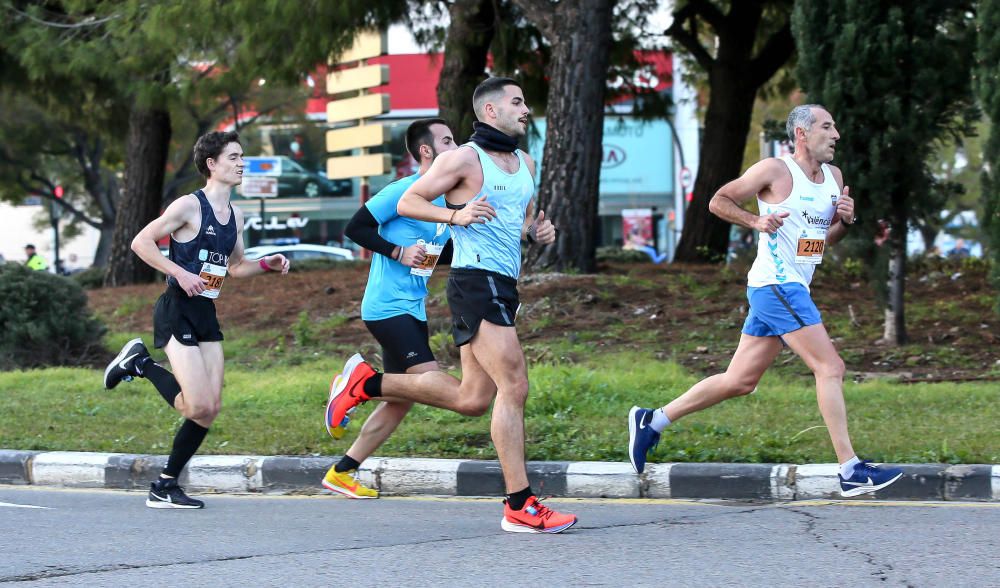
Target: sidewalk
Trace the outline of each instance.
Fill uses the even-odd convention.
[[[528,462],[529,479],[538,495],[566,497],[733,499],[780,501],[840,498],[836,464],[751,464],[695,463],[649,464],[645,473],[637,477],[628,463],[600,462]],[[79,452],[45,452],[0,450],[0,484],[120,489],[146,489],[165,464],[166,456]],[[251,493],[260,492],[315,494],[323,492],[319,481],[339,457],[261,456],[195,456],[180,477],[181,485],[195,491]],[[502,496],[504,490],[498,461],[374,457],[367,460],[358,474],[362,482],[388,495]],[[901,464],[905,476],[890,487],[877,493],[878,499],[1000,501],[1000,465]],[[865,495],[851,500],[874,499],[876,495]]]

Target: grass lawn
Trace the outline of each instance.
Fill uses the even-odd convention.
[[[102,389],[100,370],[73,368],[0,372],[0,448],[166,454],[180,418],[145,380],[124,383],[111,392]],[[626,415],[632,404],[650,407],[664,404],[695,382],[696,376],[671,361],[640,352],[603,353],[575,363],[542,360],[530,366],[532,389],[527,408],[527,456],[533,460],[584,460],[625,461]],[[1000,388],[993,382],[950,384],[900,384],[885,379],[845,385],[854,446],[863,458],[895,462],[1000,463]],[[780,369],[765,376],[755,394],[722,404],[674,423],[665,433],[653,461],[791,462],[831,462],[835,459],[816,405],[813,379],[796,375]],[[338,442],[328,437],[321,421],[330,377],[343,359],[323,360],[310,354],[293,366],[281,361],[265,367],[228,363],[223,408],[200,454],[343,454],[371,407],[360,408],[348,435]],[[469,418],[419,405],[377,454],[385,456],[458,457],[496,459],[489,437],[489,417]],[[229,357],[249,342],[226,342]],[[130,336],[119,332],[109,344],[112,349]]]

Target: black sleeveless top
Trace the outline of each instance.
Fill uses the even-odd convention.
[[[231,203],[229,207],[230,217],[228,224],[223,225],[217,220],[212,207],[203,191],[199,189],[194,194],[201,205],[201,224],[198,234],[188,242],[177,242],[171,234],[169,245],[169,258],[187,271],[198,275],[205,263],[226,267],[236,243],[237,231],[235,216]],[[168,286],[180,288],[173,277],[167,277]]]

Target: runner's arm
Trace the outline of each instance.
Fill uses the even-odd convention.
[[[830,165],[831,170],[838,185],[841,189],[842,195],[838,198],[837,211],[835,214],[835,222],[832,223],[827,233],[826,245],[830,246],[834,245],[841,241],[846,235],[850,224],[854,223],[854,201],[849,195],[849,187],[844,186],[842,171],[836,166]]]
[[[231,276],[239,278],[248,277],[272,271],[279,271],[284,275],[288,273],[291,261],[281,254],[277,254],[257,259],[247,259],[244,253],[243,240],[243,230],[244,222],[242,210],[237,207],[233,207],[237,229],[236,242],[232,254],[230,255],[228,272]]]
[[[361,206],[357,212],[352,216],[345,229],[344,234],[360,246],[394,260],[398,252],[398,246],[383,238],[378,232],[379,223],[367,206]]]
[[[397,206],[397,212],[402,216],[430,222],[465,225],[476,223],[483,223],[495,217],[495,212],[483,197],[469,201],[464,208],[459,210],[440,207],[431,203],[441,194],[446,194],[457,186],[465,179],[467,171],[472,164],[478,165],[478,157],[473,149],[462,148],[442,153],[435,159],[427,173],[411,185],[402,196]]]
[[[754,164],[740,177],[726,184],[716,192],[709,204],[709,211],[725,221],[758,231],[773,232],[781,223],[780,219],[789,216],[787,212],[761,216],[752,213],[742,208],[742,205],[769,187],[782,171],[779,166],[783,165],[780,160],[769,158]]]
[[[195,215],[200,215],[200,209],[194,197],[185,196],[179,198],[169,205],[162,215],[145,226],[135,237],[131,243],[131,248],[142,261],[162,273],[175,278],[183,286],[181,278],[184,274],[198,278],[162,254],[159,249],[157,242],[180,229],[194,219]]]

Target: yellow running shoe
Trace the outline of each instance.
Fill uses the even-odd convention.
[[[378,491],[368,488],[361,484],[354,476],[357,470],[349,470],[345,472],[337,472],[333,465],[326,474],[322,482],[323,487],[327,489],[344,495],[350,498],[359,499],[371,499],[378,498],[379,494]]]

